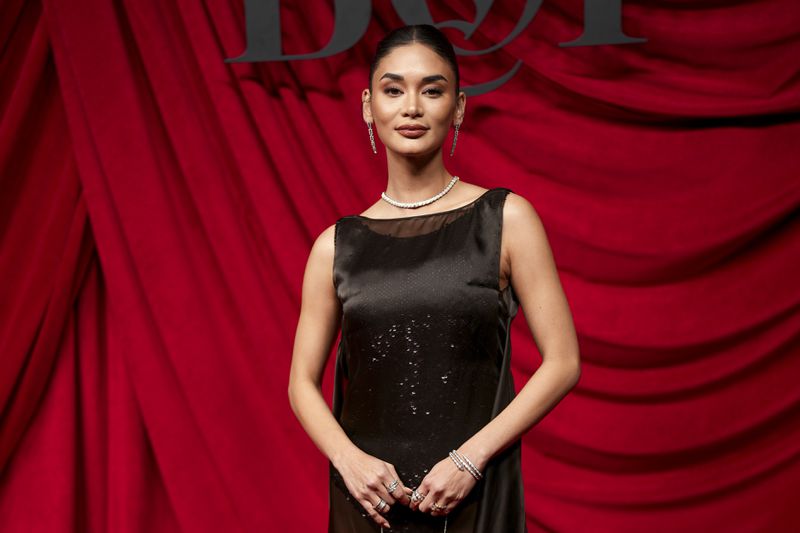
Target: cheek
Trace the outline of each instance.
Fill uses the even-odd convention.
[[[442,105],[440,106],[431,106],[428,113],[429,122],[436,124],[441,127],[447,129],[450,125],[454,116],[451,106],[447,105]]]
[[[377,103],[377,105],[373,105],[372,114],[377,124],[383,125],[386,124],[390,124],[398,116],[399,110],[394,106],[384,103]]]
[[[447,122],[439,119],[434,120],[429,117],[428,124],[431,128],[431,130],[435,135],[440,136],[445,135],[448,129]]]

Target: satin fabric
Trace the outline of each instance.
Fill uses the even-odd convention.
[[[337,347],[333,411],[347,435],[362,450],[394,465],[404,485],[417,488],[431,468],[481,429],[516,396],[510,368],[511,349],[509,331],[519,303],[511,285],[500,289],[502,210],[510,188],[489,189],[468,205],[442,212],[389,219],[374,219],[356,215],[343,217],[336,222],[334,282],[343,313],[341,338]],[[484,477],[447,516],[448,533],[526,532],[519,440],[497,455],[484,467]],[[329,533],[345,533],[380,530],[359,502],[352,497],[338,471],[330,464]],[[395,532],[443,532],[445,518],[411,510],[397,502],[386,515]]]

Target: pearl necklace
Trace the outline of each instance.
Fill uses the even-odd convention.
[[[430,204],[445,195],[455,184],[459,177],[454,175],[453,177],[447,186],[440,192],[434,196],[428,199],[415,202],[400,202],[390,198],[384,191],[381,194],[382,199],[397,207],[404,208],[415,208]]]

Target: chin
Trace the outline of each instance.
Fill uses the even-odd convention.
[[[400,149],[398,150],[393,150],[398,154],[407,157],[420,157],[428,155],[435,151],[430,149],[410,150],[406,150]]]
[[[436,146],[428,143],[424,144],[420,143],[412,146],[410,143],[404,143],[400,146],[393,147],[393,151],[400,154],[409,156],[416,155],[423,155],[432,153],[436,150]]]

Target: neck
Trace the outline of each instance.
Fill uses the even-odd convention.
[[[388,152],[388,180],[386,188],[386,194],[395,200],[401,202],[413,202],[431,197],[439,193],[449,184],[453,177],[445,168],[441,156],[441,149],[428,157],[410,157]]]

